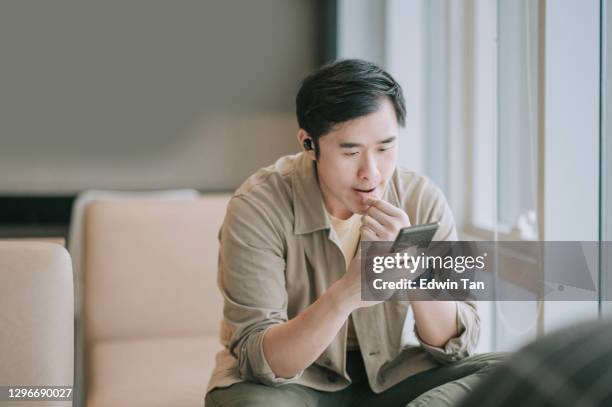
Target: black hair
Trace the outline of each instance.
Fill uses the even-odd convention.
[[[296,112],[299,126],[306,131],[315,143],[317,157],[319,152],[318,145],[318,139],[334,129],[335,125],[372,113],[378,110],[381,98],[387,97],[393,105],[399,126],[404,126],[405,120],[405,102],[400,85],[385,71],[373,63],[357,59],[346,59],[322,66],[303,80],[296,98]]]

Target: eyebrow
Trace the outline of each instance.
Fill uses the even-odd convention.
[[[353,148],[360,147],[363,145],[359,143],[349,142],[343,142],[338,145],[342,148]],[[398,137],[394,136],[392,136],[377,142],[376,144],[388,144],[394,141]]]

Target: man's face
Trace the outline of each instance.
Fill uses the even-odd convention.
[[[317,166],[319,184],[327,210],[331,215],[345,220],[354,213],[364,214],[368,207],[365,202],[368,196],[381,197],[396,165],[399,128],[393,107],[388,98],[382,99],[376,112],[343,123],[319,139],[319,155]]]

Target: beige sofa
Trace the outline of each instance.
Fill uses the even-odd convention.
[[[87,383],[87,406],[202,406],[207,383],[214,364],[214,357],[219,348],[218,330],[222,313],[222,300],[216,286],[218,248],[217,236],[230,195],[208,195],[200,199],[179,201],[142,200],[94,202],[86,208],[83,244],[83,314],[85,329],[85,367]]]
[[[1,241],[0,246],[0,386],[16,385],[21,386],[73,386],[73,281],[71,261],[67,251],[59,244],[27,241]],[[0,401],[0,405],[39,406],[72,406],[72,401],[26,401],[16,402]]]
[[[198,191],[191,189],[174,189],[172,190],[156,190],[136,191],[114,190],[85,190],[78,195],[73,204],[72,208],[68,244],[68,250],[72,259],[74,279],[75,297],[75,370],[74,393],[74,407],[81,407],[85,405],[85,376],[83,359],[84,355],[84,335],[81,315],[82,303],[82,281],[83,255],[84,217],[86,208],[93,202],[102,201],[140,200],[144,199],[167,200],[193,200],[199,197]]]

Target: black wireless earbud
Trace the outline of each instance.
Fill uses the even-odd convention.
[[[305,149],[306,150],[313,150],[313,148],[312,139],[308,138],[304,140],[303,145]]]

